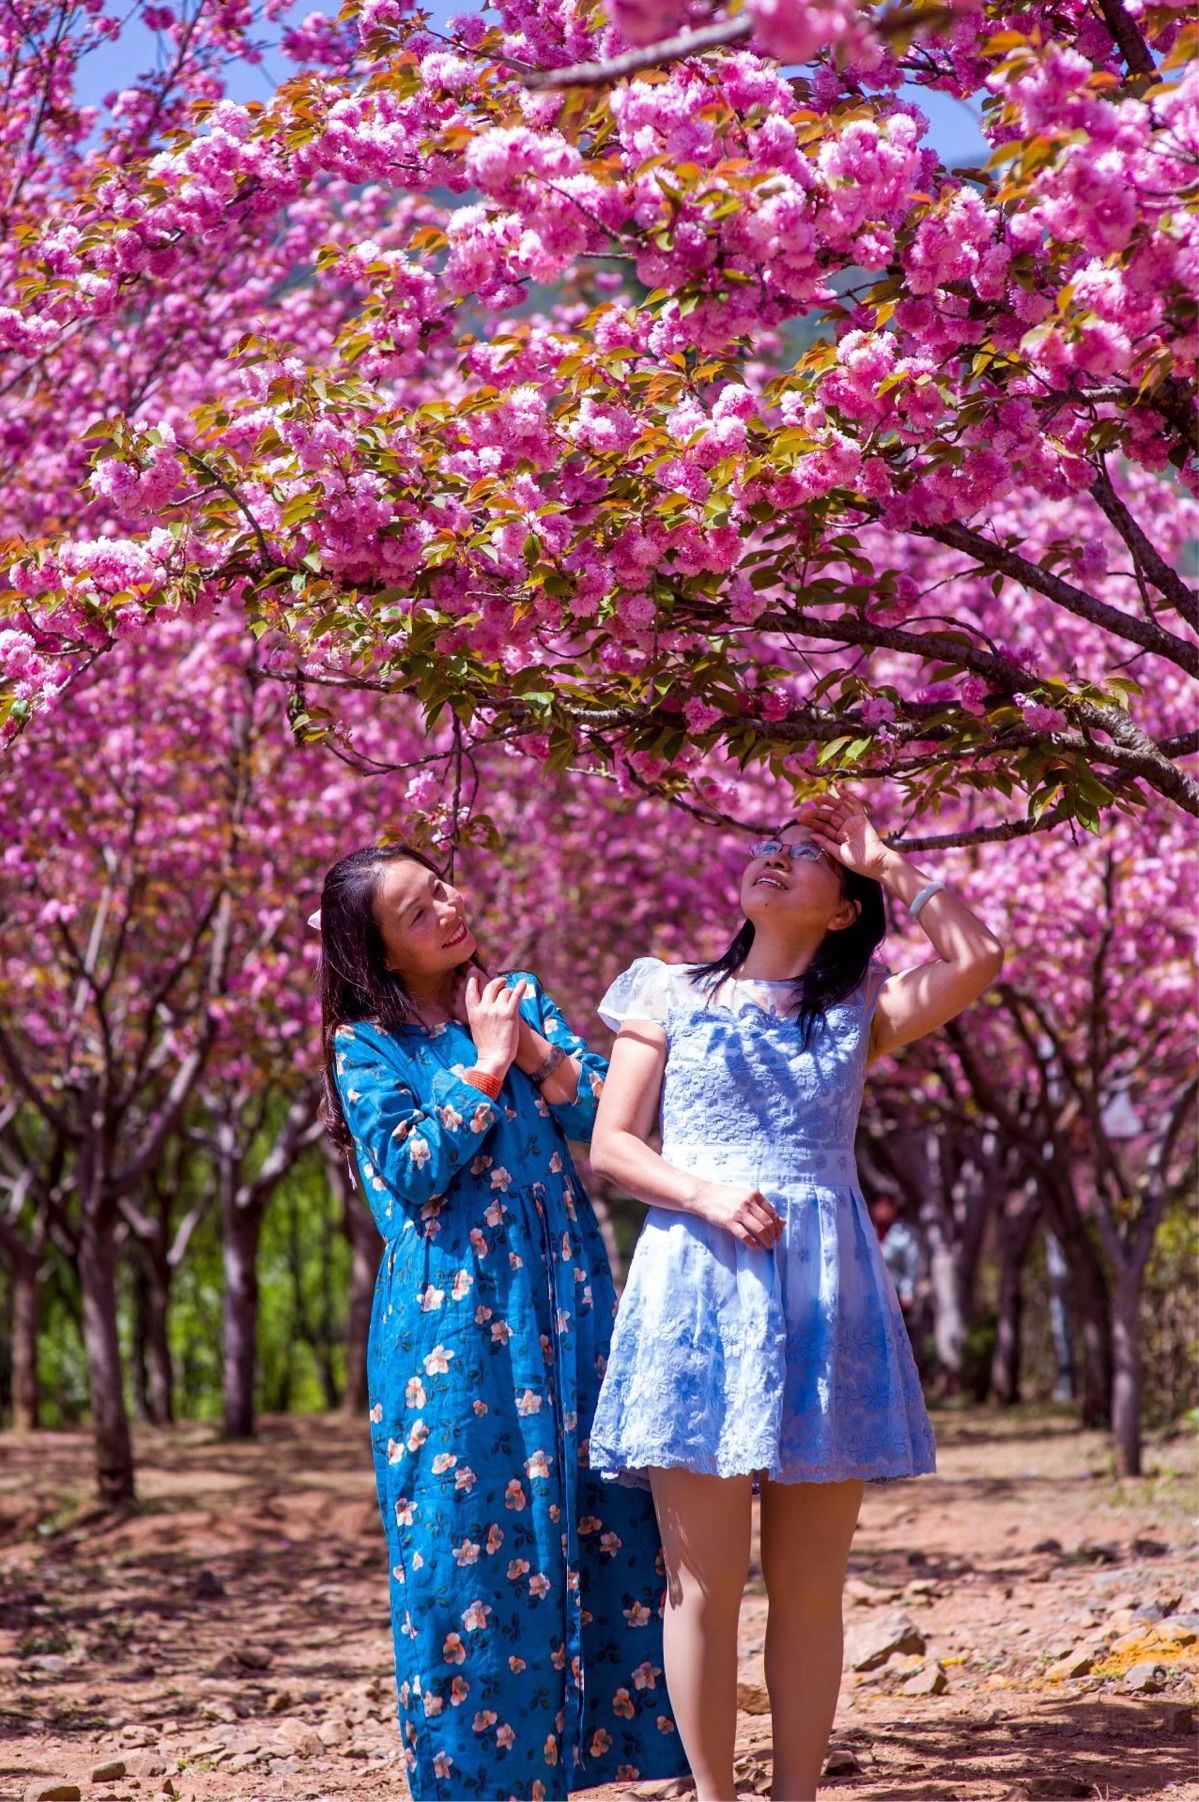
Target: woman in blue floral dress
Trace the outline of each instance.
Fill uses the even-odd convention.
[[[385,1244],[368,1338],[370,1433],[389,1555],[400,1725],[413,1798],[562,1798],[583,1787],[684,1773],[686,1765],[664,1684],[660,1639],[665,1567],[649,1497],[605,1486],[588,1468],[588,1436],[615,1310],[615,1295],[596,1219],[572,1166],[566,1137],[589,1138],[605,1066],[569,1028],[534,976],[484,979],[460,895],[422,855],[397,847],[351,853],[326,875],[320,916],[327,1117],[336,1140],[351,1152]]]
[[[961,900],[878,839],[860,805],[834,793],[751,852],[740,891],[745,920],[725,955],[708,966],[674,966],[639,958],[600,1002],[601,1016],[619,1031],[594,1137],[593,1163],[651,1206],[626,1285],[591,1437],[592,1465],[622,1483],[652,1485],[668,1564],[665,1671],[701,1802],[729,1802],[733,1795],[738,1615],[749,1555],[751,1489],[760,1487],[762,1564],[769,1605],[764,1667],[773,1712],[774,1798],[802,1802],[814,1797],[842,1674],[841,1589],[864,1484],[933,1470],[934,1444],[901,1312],[855,1177],[854,1136],[867,1063],[951,1019],[984,990],[1001,966],[1003,950]],[[908,904],[931,942],[934,957],[895,977],[871,955],[884,934],[883,887]],[[661,1104],[661,1153],[646,1143]]]

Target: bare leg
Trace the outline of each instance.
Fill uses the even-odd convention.
[[[764,1671],[772,1707],[774,1770],[772,1793],[775,1802],[813,1802],[842,1681],[842,1594],[845,1572],[864,1487],[862,1482],[790,1484],[763,1482],[761,1504],[761,1554],[769,1605]]]
[[[664,1659],[673,1712],[697,1787],[698,1802],[733,1802],[738,1617],[749,1561],[752,1479],[748,1476],[725,1479],[676,1469],[654,1469],[649,1473],[664,1549],[668,1581],[664,1633]]]

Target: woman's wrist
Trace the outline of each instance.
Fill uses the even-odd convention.
[[[550,1048],[548,1042],[542,1038],[522,1019],[516,1051],[513,1061],[520,1070],[527,1074],[538,1068],[543,1061]]]
[[[463,1071],[463,1080],[490,1098],[493,1102],[498,1100],[502,1087],[504,1073],[494,1073],[477,1065]]]
[[[934,879],[928,872],[921,869],[900,851],[889,852],[888,862],[880,879],[887,891],[906,904],[910,904],[921,889]]]

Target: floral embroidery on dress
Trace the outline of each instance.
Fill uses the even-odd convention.
[[[582,1063],[577,1100],[551,1105],[515,1070],[494,1105],[462,1079],[474,1052],[465,1030],[453,1024],[434,1037],[412,1028],[392,1037],[364,1023],[338,1033],[335,1068],[364,1187],[385,1242],[368,1347],[369,1419],[381,1513],[388,1544],[399,1719],[412,1798],[564,1798],[579,1788],[686,1774],[682,1744],[666,1709],[660,1666],[664,1584],[659,1537],[648,1497],[602,1482],[587,1464],[587,1437],[608,1349],[615,1295],[599,1229],[574,1173],[566,1138],[588,1138],[605,1065],[574,1035],[533,977],[526,976],[525,1017]],[[648,1645],[654,1685],[640,1684]]]
[[[678,1211],[650,1208],[630,1268],[591,1434],[592,1465],[628,1484],[644,1485],[649,1468],[678,1466],[724,1476],[765,1471],[779,1481],[887,1480],[934,1469],[934,1442],[903,1317],[857,1182],[853,1145],[864,1080],[870,1021],[887,969],[872,962],[856,993],[829,1009],[805,1048],[789,1010],[790,984],[731,982],[705,993],[683,967],[641,958],[613,984],[598,1010],[610,1026],[637,1017],[662,1025],[668,1042],[661,1108],[664,1158],[709,1180],[755,1186],[785,1218],[784,1237],[772,1252],[744,1246],[725,1230]]]

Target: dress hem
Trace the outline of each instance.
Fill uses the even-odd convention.
[[[927,1463],[917,1461],[902,1468],[879,1469],[856,1466],[816,1469],[812,1467],[791,1466],[783,1470],[765,1463],[748,1466],[741,1462],[729,1466],[712,1459],[693,1460],[665,1455],[657,1456],[642,1463],[619,1463],[596,1457],[593,1449],[590,1467],[605,1481],[643,1490],[649,1487],[649,1472],[655,1469],[685,1469],[695,1474],[712,1475],[727,1479],[748,1476],[755,1479],[755,1488],[763,1475],[773,1482],[789,1484],[833,1483],[857,1480],[872,1484],[880,1484],[937,1474],[935,1459]]]

